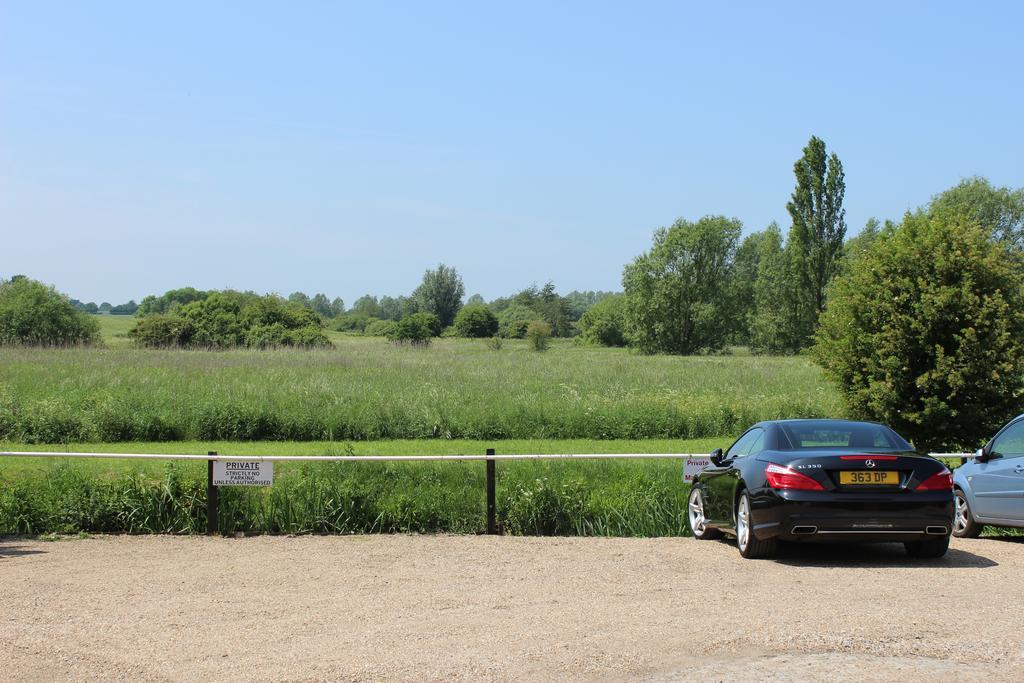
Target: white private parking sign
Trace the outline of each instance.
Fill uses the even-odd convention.
[[[683,476],[684,483],[692,483],[694,476],[700,472],[705,467],[711,463],[709,457],[687,457],[684,463]]]
[[[218,486],[271,486],[273,482],[273,463],[260,461],[214,461],[213,485]]]

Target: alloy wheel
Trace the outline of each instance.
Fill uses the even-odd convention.
[[[749,536],[750,532],[749,525],[750,516],[749,503],[747,498],[744,494],[740,499],[737,514],[737,542],[741,550],[745,550],[749,542]]]
[[[702,494],[699,489],[694,489],[691,493],[688,508],[689,521],[691,530],[695,536],[700,536],[705,532],[706,520],[704,510]]]
[[[955,498],[954,530],[958,533],[963,533],[967,527],[968,523],[968,507],[966,499],[958,494]]]

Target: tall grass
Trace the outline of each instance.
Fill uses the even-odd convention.
[[[274,486],[265,488],[222,487],[219,518],[223,533],[482,532],[486,525],[484,509],[485,474],[483,462],[437,463],[428,462],[362,463],[277,463]],[[497,464],[497,499],[499,522],[507,533],[527,535],[662,536],[685,534],[685,488],[681,482],[681,464],[675,461],[516,461]],[[0,534],[73,533],[77,532],[194,533],[206,528],[205,463],[168,463],[160,471],[119,469],[104,477],[89,463],[69,461],[21,471],[15,476],[0,478]]]
[[[528,351],[522,342],[507,342],[501,351],[491,351],[482,341],[438,340],[430,349],[398,348],[378,339],[340,336],[335,349],[323,351],[161,351],[124,348],[47,350],[0,348],[0,439],[27,442],[225,440],[309,440],[579,438],[691,438],[736,433],[759,419],[835,415],[841,411],[838,396],[807,359],[740,356],[685,357],[639,356],[624,350],[577,347],[562,341],[543,354]]]

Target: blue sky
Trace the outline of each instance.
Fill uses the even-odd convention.
[[[560,289],[618,289],[623,264],[649,247],[652,230],[677,218],[721,214],[740,218],[749,233],[775,220],[787,229],[793,164],[811,133],[823,138],[845,163],[847,221],[853,233],[871,216],[896,218],[967,175],[982,174],[998,185],[1024,186],[1022,3],[692,3],[500,3],[1,2],[0,7],[0,277],[19,272],[49,282],[78,299],[118,302],[179,286],[328,293],[350,302],[365,292],[396,295],[412,291],[425,269],[443,261],[461,271],[468,291],[490,298],[552,279]]]

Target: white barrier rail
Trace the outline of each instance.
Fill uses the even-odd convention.
[[[560,459],[565,460],[582,459],[678,459],[698,457],[705,458],[708,454],[666,454],[662,453],[646,454],[571,454],[445,455],[407,455],[385,456],[376,455],[314,456],[294,456],[224,455],[105,453],[66,452],[52,451],[13,451],[0,453],[0,457],[58,457],[91,458],[222,461],[260,461],[269,462],[308,461],[342,462],[357,461],[464,461]]]
[[[401,455],[391,456],[369,455],[321,456],[293,456],[227,455],[102,453],[46,451],[10,451],[0,453],[0,457],[51,457],[172,460],[294,462],[320,461],[329,462],[378,461],[475,461],[498,460],[533,460],[554,459],[567,460],[622,459],[669,459],[706,458],[708,454],[680,453],[671,454],[659,453],[555,454],[512,454],[500,455],[494,454],[476,455]],[[974,453],[928,453],[934,458],[972,458]]]

